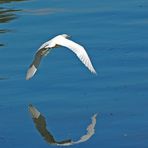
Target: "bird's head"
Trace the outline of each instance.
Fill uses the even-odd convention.
[[[70,38],[71,36],[66,34],[62,34],[62,36],[66,38]]]

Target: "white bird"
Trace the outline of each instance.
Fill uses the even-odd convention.
[[[52,49],[53,48],[60,47],[58,46],[63,46],[68,48],[76,54],[77,56],[82,62],[92,73],[96,74],[96,72],[93,66],[87,53],[84,48],[80,45],[68,39],[69,37],[71,37],[66,34],[61,34],[63,35],[59,35],[46,42],[42,45],[41,46],[37,51],[35,55],[34,59],[27,72],[26,79],[27,80],[28,80],[33,77],[36,72],[39,65],[42,57],[47,55]]]

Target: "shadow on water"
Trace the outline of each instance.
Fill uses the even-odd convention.
[[[46,122],[45,118],[35,107],[30,104],[29,107],[29,112],[30,112],[34,123],[36,128],[46,141],[47,142],[53,145],[62,146],[68,146],[81,143],[86,141],[92,137],[93,134],[94,136],[95,130],[96,120],[97,114],[94,114],[91,119],[92,119],[92,120],[91,124],[89,124],[86,130],[87,130],[87,133],[85,135],[81,136],[79,140],[75,141],[73,141],[70,139],[68,139],[60,141],[56,141],[54,137],[51,133],[51,132],[48,131],[46,127]]]
[[[1,7],[0,10],[0,23],[7,23],[11,21],[12,20],[16,19],[17,17],[15,13],[16,12],[21,10],[10,9],[6,9]],[[8,31],[7,29],[5,30],[0,30],[0,33],[4,33]]]
[[[0,43],[0,47],[4,46],[4,44]]]
[[[18,18],[16,12],[20,12],[22,10],[18,9],[9,8],[9,7],[8,5],[6,9],[6,6],[1,5],[3,4],[13,2],[20,2],[25,0],[0,0],[0,5],[1,3],[0,10],[0,24],[3,24],[11,22],[11,21],[16,19]],[[11,31],[12,30],[4,27],[3,26],[0,30],[0,34],[3,34]],[[2,43],[0,43],[0,47],[4,46],[4,44]]]
[[[13,2],[17,2],[26,1],[24,0],[0,0],[0,4]]]
[[[7,80],[9,78],[5,77],[0,77],[0,80]]]

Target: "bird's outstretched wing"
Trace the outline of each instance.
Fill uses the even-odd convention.
[[[80,45],[70,40],[63,37],[60,37],[60,38],[56,40],[56,44],[59,45],[66,47],[72,50],[82,62],[92,73],[96,74],[96,72],[87,53],[84,48],[85,47],[83,47]]]
[[[44,50],[44,48],[43,48],[39,50],[38,50],[34,57],[34,59],[32,63],[29,67],[28,72],[27,70],[26,80],[28,80],[32,77],[33,77],[37,70],[37,68],[38,68],[43,55],[42,54],[42,50]]]

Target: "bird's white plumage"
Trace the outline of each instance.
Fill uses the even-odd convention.
[[[92,65],[92,64],[89,57],[84,48],[85,47],[83,47],[80,45],[70,40],[63,37],[64,36],[60,36],[56,38],[55,38],[54,42],[57,44],[68,48],[76,54],[77,56],[83,63],[91,72],[96,74],[96,72],[93,66]]]
[[[41,45],[39,49],[38,49],[36,53],[35,58],[27,73],[26,79],[28,80],[29,79],[36,73],[37,69],[37,68],[39,65],[41,58],[43,55],[47,55],[47,54],[51,49],[59,46],[63,46],[68,48],[76,54],[77,56],[82,62],[92,73],[96,74],[96,72],[87,53],[84,48],[84,47],[76,43],[75,42],[68,39],[67,39],[69,36],[65,34],[61,34],[63,35],[59,35],[48,41]]]

